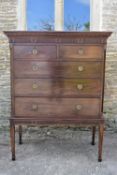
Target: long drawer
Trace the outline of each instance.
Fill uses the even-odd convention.
[[[56,59],[57,55],[56,57],[56,46],[52,45],[48,45],[32,46],[23,46],[19,45],[21,46],[14,46],[14,58],[19,59],[32,59],[30,60],[37,59],[45,61],[43,60],[49,60]]]
[[[83,58],[88,59],[89,57],[90,61],[95,59],[99,60],[97,59],[103,59],[104,57],[103,47],[99,46],[85,46],[79,45],[81,46],[75,45],[77,46],[65,45],[61,45],[60,48],[60,59],[71,60],[76,60],[80,58],[83,59]]]
[[[53,117],[53,119],[58,116],[61,117],[66,116],[67,118],[69,117],[88,116],[92,117],[93,116],[98,116],[100,113],[100,99],[94,98],[96,99],[84,98],[53,98],[55,99],[47,98],[15,98],[15,116],[18,117],[18,116],[23,117]]]
[[[14,82],[15,95],[18,96],[53,96],[59,96],[66,97],[64,96],[71,97],[88,96],[93,97],[102,95],[101,94],[101,81],[98,79],[62,79],[58,78],[54,79],[54,78],[52,79],[15,79]]]
[[[15,77],[19,77],[17,78],[24,77],[28,77],[32,78],[41,77],[50,78],[55,77],[72,78],[100,78],[102,75],[103,67],[103,63],[101,62],[48,62],[30,61],[21,61],[15,60],[14,63],[14,69]]]

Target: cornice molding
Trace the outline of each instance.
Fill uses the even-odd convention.
[[[9,38],[9,42],[12,43],[65,43],[82,44],[86,44],[88,43],[93,44],[97,43],[98,44],[105,44],[107,40],[107,39],[111,34],[111,32],[23,32],[25,31],[21,32],[11,31],[13,32],[4,32],[7,36]]]

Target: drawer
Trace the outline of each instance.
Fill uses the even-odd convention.
[[[57,88],[56,83],[53,79],[15,79],[14,82],[15,95],[18,96],[54,96]]]
[[[60,46],[60,58],[63,59],[67,60],[68,59],[76,60],[82,58],[88,59],[89,57],[90,61],[91,61],[95,59],[102,59],[104,58],[104,54],[103,47],[99,46],[81,46],[83,45],[79,46],[74,46],[62,45],[64,46]]]
[[[52,46],[48,45],[48,46],[43,45],[43,46],[41,45],[39,46],[14,46],[14,57],[17,59],[32,59],[47,60],[56,59],[56,46]]]
[[[15,77],[37,77],[37,78],[41,77],[45,78],[46,77],[51,78],[52,76],[56,76],[57,62],[48,62],[32,61],[16,60],[14,62],[14,69]]]
[[[98,116],[100,113],[100,100],[96,98],[95,99],[85,98],[53,98],[55,99],[47,98],[15,98],[15,116],[33,117],[40,117],[38,118],[45,117],[61,117],[66,116],[67,118],[69,117],[88,116]]]
[[[81,78],[79,79],[84,78],[101,78],[101,77],[103,70],[103,63],[101,62],[62,62],[64,63],[60,62],[58,66],[58,72],[59,70],[61,71],[57,73],[62,77],[71,78]]]
[[[98,79],[66,79],[64,80],[60,80],[60,82],[58,82],[59,90],[59,96],[63,96],[66,97],[64,96],[71,97],[69,96],[78,97],[88,97],[86,96],[91,97],[96,97],[101,95],[101,81]]]
[[[103,68],[103,63],[101,62],[48,62],[30,61],[20,61],[16,60],[18,61],[14,61],[14,69],[15,77],[35,77],[43,77],[50,78],[55,77],[72,78],[100,78],[102,74]]]
[[[14,82],[15,95],[18,96],[48,96],[55,97],[53,96],[66,97],[75,97],[84,96],[84,97],[88,96],[93,97],[100,96],[101,94],[101,81],[98,79],[15,79]]]

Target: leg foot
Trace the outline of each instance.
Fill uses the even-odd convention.
[[[20,124],[19,129],[19,144],[20,144],[24,143],[22,141],[22,126]]]
[[[15,160],[15,126],[13,121],[11,121],[10,126],[10,134],[11,146],[12,160]]]
[[[96,130],[96,126],[93,126],[92,129],[92,140],[91,144],[94,145],[95,145],[95,138]]]
[[[102,162],[102,159],[98,159],[98,162]]]
[[[17,159],[14,157],[12,157],[12,161],[15,161]]]
[[[101,162],[102,160],[102,151],[103,143],[104,129],[104,124],[100,124],[99,127],[99,141],[98,154],[98,161]]]

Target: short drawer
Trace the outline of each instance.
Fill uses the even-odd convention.
[[[39,46],[14,46],[14,58],[19,59],[32,59],[47,60],[56,59],[56,46],[52,46],[48,45],[48,46],[43,45],[43,46],[41,45]]]
[[[30,61],[20,61],[16,60],[18,61],[14,61],[14,69],[15,77],[35,77],[43,77],[50,78],[55,77],[72,78],[100,78],[102,75],[103,67],[103,63],[101,62],[48,62]]]
[[[77,97],[81,96],[85,97],[88,96],[92,97],[96,97],[101,95],[101,80],[97,79],[15,79],[14,82],[15,95],[18,96],[46,96],[55,97],[53,96],[62,97]]]
[[[66,59],[70,60],[68,59],[76,60],[81,58],[90,59],[89,61],[96,59],[102,59],[104,58],[104,54],[103,47],[99,46],[81,46],[83,45],[79,46],[74,46],[62,45],[64,46],[60,46],[60,58],[63,59],[68,60]]]
[[[95,99],[85,98],[63,98],[53,98],[55,99],[47,98],[16,98],[15,101],[15,116],[35,117],[57,117],[57,116],[61,117],[66,116],[68,119],[68,117],[87,116],[98,116],[100,113],[100,100],[96,98]]]
[[[64,63],[60,62],[58,68],[58,70],[60,70],[59,74],[63,77],[70,78],[81,78],[79,79],[84,78],[101,78],[103,70],[103,63],[101,62],[62,62]]]
[[[56,71],[57,67],[57,62],[45,62],[35,61],[19,60],[15,60],[14,63],[14,71],[15,77],[26,77],[31,78],[31,77],[35,78],[33,77],[37,78],[41,77],[46,78],[50,78],[57,75]]]
[[[101,95],[101,90],[102,92],[101,85],[101,80],[97,79],[63,79],[65,80],[60,80],[60,82],[58,82],[59,90],[59,96],[70,97],[97,97],[97,96],[100,97]]]
[[[57,85],[56,87],[56,82],[52,79],[15,79],[14,82],[15,95],[18,96],[51,96],[58,95],[54,93],[56,93]]]

